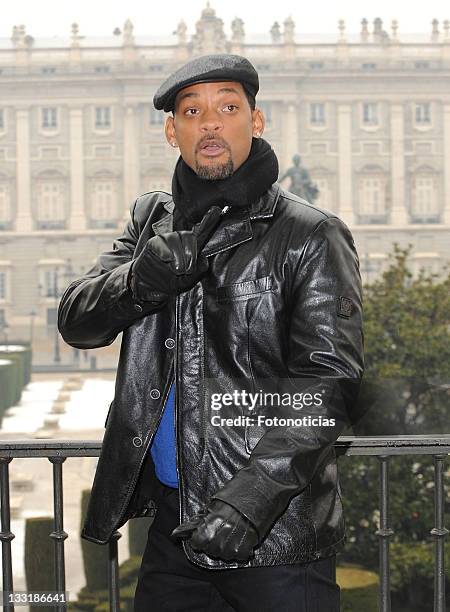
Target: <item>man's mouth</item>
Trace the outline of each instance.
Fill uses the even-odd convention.
[[[203,155],[210,157],[211,156],[217,156],[224,152],[225,148],[219,143],[214,141],[207,141],[201,146],[200,151]]]

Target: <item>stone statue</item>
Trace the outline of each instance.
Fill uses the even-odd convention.
[[[79,27],[78,23],[72,23],[71,28],[71,46],[75,48],[80,46],[80,42],[79,42],[82,37],[79,34]]]
[[[124,45],[129,46],[134,45],[134,40],[133,31],[134,27],[130,19],[127,19],[123,27],[123,41]]]
[[[236,18],[231,22],[232,36],[232,40],[234,43],[243,44],[245,36],[244,27],[244,21],[240,18]]]
[[[376,18],[373,22],[373,41],[377,43],[388,43],[390,38],[388,33],[383,29],[383,22],[381,18]]]
[[[295,23],[291,16],[289,16],[284,22],[284,44],[294,44],[295,42]]]
[[[270,31],[272,40],[272,43],[276,44],[280,43],[281,39],[281,34],[279,22],[275,21]]]
[[[181,20],[178,24],[176,29],[173,33],[177,35],[178,37],[178,44],[181,45],[186,45],[187,43],[187,26],[184,20]]]
[[[214,9],[210,7],[208,1],[206,8],[202,11],[200,20],[196,22],[196,32],[192,38],[192,51],[196,54],[223,53],[226,51],[226,37],[223,28],[223,20],[217,17]]]
[[[315,201],[319,195],[319,191],[316,185],[311,180],[308,170],[300,165],[301,158],[299,154],[295,154],[292,159],[294,165],[287,170],[283,176],[277,182],[282,182],[285,178],[289,177],[291,180],[288,190],[311,203]]]

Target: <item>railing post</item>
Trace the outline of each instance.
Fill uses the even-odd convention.
[[[389,526],[389,508],[388,465],[389,455],[380,455],[376,458],[380,461],[379,479],[380,503],[380,528],[375,532],[379,537],[380,582],[380,612],[391,612],[390,574],[389,561],[389,538],[394,534],[393,530]]]
[[[12,593],[13,589],[12,563],[11,548],[11,541],[15,536],[10,529],[10,509],[9,486],[9,469],[8,465],[12,459],[7,457],[0,457],[0,471],[1,479],[0,483],[1,511],[1,526],[0,539],[2,543],[2,558],[3,580],[3,606],[5,610],[14,611],[14,604],[8,603],[7,596],[8,592]]]
[[[446,598],[445,593],[445,573],[444,550],[444,539],[449,532],[444,526],[444,485],[443,478],[444,460],[447,455],[433,455],[435,473],[434,478],[435,489],[434,496],[435,526],[430,533],[435,539],[435,556],[434,579],[434,612],[445,612],[446,607],[445,602]]]
[[[55,548],[55,573],[56,591],[61,592],[65,592],[65,569],[64,546],[64,540],[69,536],[63,529],[63,505],[62,464],[66,458],[62,456],[49,457],[49,461],[53,464],[53,482],[54,504],[54,530],[49,536],[54,540]],[[62,603],[55,607],[60,612],[67,610],[67,604]]]
[[[110,609],[110,612],[120,612],[120,601],[119,580],[118,557],[118,540],[122,535],[117,529],[113,533],[109,542],[108,574]]]

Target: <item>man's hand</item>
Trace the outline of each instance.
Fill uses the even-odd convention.
[[[138,300],[153,300],[157,294],[175,295],[191,288],[208,269],[208,259],[199,253],[217,225],[222,215],[222,209],[217,206],[212,206],[205,215],[196,230],[170,232],[155,236],[148,240],[142,251],[132,264],[130,275],[130,286],[134,298]]]
[[[253,548],[259,544],[259,538],[256,529],[248,519],[230,505],[219,500],[212,500],[206,512],[197,514],[194,518],[181,524],[172,533],[172,537],[190,537],[190,544],[194,550],[206,553],[209,557],[216,557],[225,561],[230,561],[234,560],[245,561],[254,556]]]

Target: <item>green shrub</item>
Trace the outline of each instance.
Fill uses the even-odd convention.
[[[420,542],[415,544],[393,543],[390,548],[390,572],[393,601],[400,603],[405,602],[411,606],[425,606],[433,601],[434,579],[435,546],[433,542]],[[450,580],[448,570],[450,566],[450,550],[447,544],[445,548],[446,586],[447,593],[450,587]]]
[[[378,587],[373,585],[365,587],[350,589],[345,589],[341,590],[341,612],[379,612],[378,599]]]
[[[82,555],[86,581],[86,585],[91,591],[95,591],[108,588],[108,545],[100,545],[81,538]],[[82,490],[81,507],[81,520],[80,529],[83,526],[90,495],[90,489]]]
[[[50,591],[55,589],[55,566],[54,541],[50,538],[50,534],[54,529],[54,519],[51,517],[35,517],[26,519],[25,524],[25,565],[26,587],[28,591]],[[55,607],[30,605],[29,607],[31,612],[51,612]]]
[[[134,597],[139,569],[141,564],[141,557],[137,556],[133,556],[128,559],[119,566],[120,608],[122,612],[133,612]],[[85,586],[78,592],[78,601],[72,602],[70,608],[71,612],[79,611],[88,612],[109,612],[109,589],[92,590]]]
[[[120,587],[124,587],[128,585],[137,581],[138,574],[140,567],[142,558],[139,556],[132,556],[121,564],[120,568],[119,577],[119,583]]]

